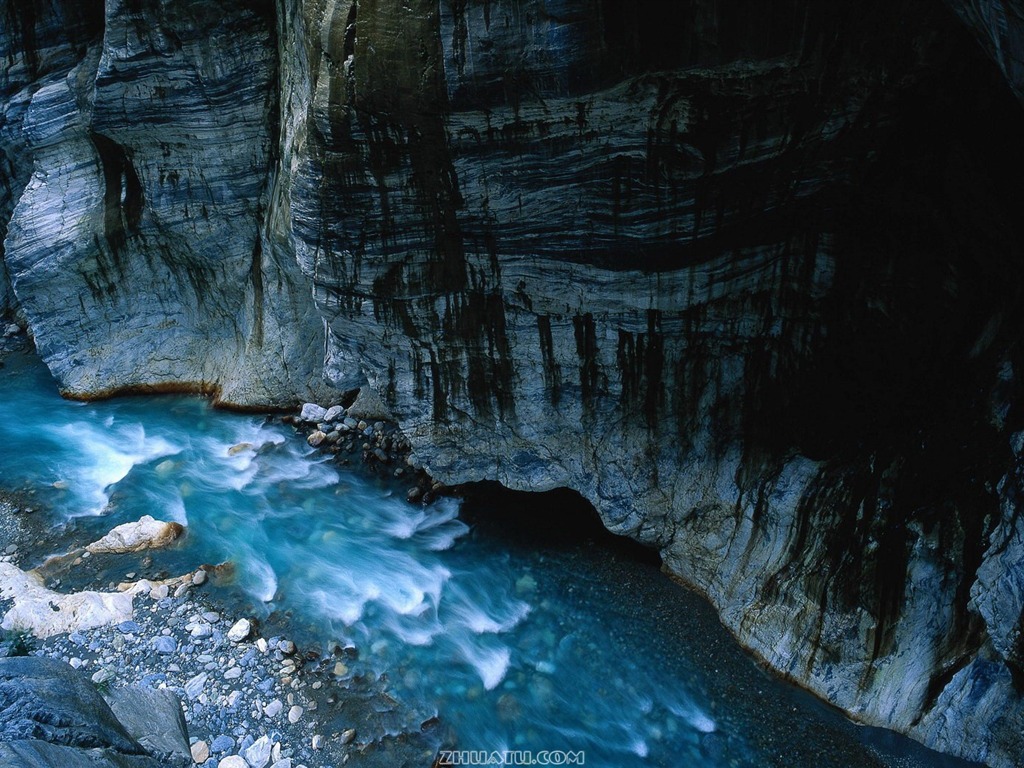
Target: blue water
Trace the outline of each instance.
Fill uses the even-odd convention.
[[[46,370],[31,357],[12,356],[0,372],[0,467],[6,488],[31,487],[44,506],[63,518],[104,515],[102,529],[148,514],[188,525],[188,536],[175,556],[188,564],[234,562],[238,587],[262,615],[287,609],[304,638],[355,644],[361,652],[358,664],[388,676],[392,694],[419,713],[438,713],[463,749],[584,750],[589,766],[651,766],[876,765],[858,743],[856,728],[802,694],[766,676],[736,648],[703,602],[657,573],[656,567],[586,545],[532,547],[484,525],[471,527],[460,519],[458,501],[446,500],[427,508],[409,505],[383,483],[340,468],[310,448],[291,428],[265,418],[214,411],[204,400],[189,397],[129,398],[86,404],[61,400]]]

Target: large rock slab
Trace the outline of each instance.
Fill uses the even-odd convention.
[[[0,658],[0,765],[10,768],[153,768],[191,765],[187,730],[178,700],[171,692],[139,689],[121,689],[110,692],[110,707],[88,677],[64,663],[40,657]]]
[[[161,758],[166,765],[176,765],[188,766],[192,763],[187,726],[178,697],[169,690],[134,687],[121,687],[109,691],[104,697],[115,716],[124,728],[149,754]]]
[[[0,744],[0,764],[7,768],[164,768],[167,764],[161,760],[147,755],[128,755],[107,751],[80,749],[50,744],[46,742],[35,740],[26,740]]]
[[[67,594],[58,593],[45,587],[41,576],[33,572],[24,572],[12,564],[0,562],[0,595],[15,602],[0,622],[1,628],[26,630],[41,638],[79,630],[112,625],[131,620],[133,613],[133,592],[109,593],[90,591]]]
[[[4,742],[33,739],[67,747],[110,749],[127,755],[144,755],[145,751],[119,721],[88,678],[68,665],[51,659],[32,657],[0,658],[0,737]]]

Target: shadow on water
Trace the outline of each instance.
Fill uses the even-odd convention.
[[[737,644],[706,599],[664,573],[658,552],[605,529],[593,505],[569,488],[539,493],[511,492],[496,483],[482,482],[465,486],[460,518],[471,525],[474,540],[499,541],[509,549],[538,554],[563,592],[573,592],[586,610],[608,615],[607,625],[648,662],[660,665],[667,679],[692,676],[686,658],[701,668],[700,683],[710,711],[732,712],[751,748],[773,766],[891,766],[895,768],[968,768],[982,765],[935,752],[908,738],[888,730],[858,725],[808,691],[778,679]],[[701,748],[711,764],[736,765],[727,736],[717,732],[706,735]]]
[[[640,564],[660,566],[662,560],[656,550],[642,545],[627,537],[615,535],[606,529],[593,506],[577,492],[564,488],[538,493],[510,491],[496,482],[485,481],[462,486],[463,505],[459,516],[480,532],[499,537],[511,546],[535,550],[575,550],[582,545],[599,547]]]

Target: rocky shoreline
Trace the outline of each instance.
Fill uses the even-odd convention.
[[[25,652],[62,661],[84,673],[101,692],[130,686],[171,691],[180,698],[190,736],[192,761],[205,768],[288,768],[351,765],[429,765],[441,741],[438,719],[428,719],[412,732],[395,731],[394,724],[408,716],[378,681],[357,672],[358,648],[336,646],[328,654],[318,649],[303,649],[271,627],[261,628],[256,619],[230,616],[218,598],[217,583],[223,577],[214,569],[199,569],[183,576],[154,582],[144,579],[117,587],[134,598],[130,618],[111,624],[59,633],[40,639],[17,635]],[[0,610],[10,616],[15,602],[6,589]],[[19,559],[16,553],[1,558],[0,569]],[[62,583],[56,573],[49,573],[47,583]]]
[[[310,446],[334,456],[337,462],[344,466],[357,465],[378,476],[391,477],[404,486],[407,500],[412,503],[422,502],[428,505],[441,496],[457,494],[457,490],[431,477],[412,452],[411,444],[384,405],[369,388],[365,388],[346,406],[341,403],[325,406],[314,403],[304,403],[298,415],[283,416],[282,421],[292,425],[303,435]]]
[[[5,494],[0,500],[4,523],[0,531],[0,608],[6,632],[0,656],[20,653],[62,661],[75,669],[104,695],[133,687],[169,691],[180,699],[189,735],[190,756],[184,762],[208,768],[315,768],[346,765],[371,766],[430,766],[447,734],[436,713],[414,713],[389,695],[386,676],[377,677],[361,661],[356,647],[303,648],[287,636],[287,616],[262,623],[233,603],[227,592],[232,578],[231,564],[201,565],[186,573],[172,576],[162,569],[159,552],[187,530],[147,519],[117,528],[90,544],[80,540],[85,530],[49,530],[30,495]],[[283,417],[306,435],[309,443],[336,455],[339,464],[359,466],[402,485],[411,500],[426,502],[444,490],[409,459],[409,446],[394,425],[354,408],[335,409],[330,418],[309,419],[309,405],[297,417]],[[58,625],[33,629],[24,604],[29,588],[41,593],[34,598],[64,608],[66,600],[75,604]],[[119,572],[129,579],[118,583],[109,579]]]

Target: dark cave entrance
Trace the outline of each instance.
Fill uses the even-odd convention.
[[[464,498],[459,517],[475,528],[500,538],[510,546],[544,551],[549,550],[562,551],[583,546],[602,549],[620,558],[651,566],[660,566],[662,561],[658,552],[631,539],[608,531],[593,505],[577,492],[566,487],[543,492],[513,491],[492,480],[466,484],[461,488]]]

